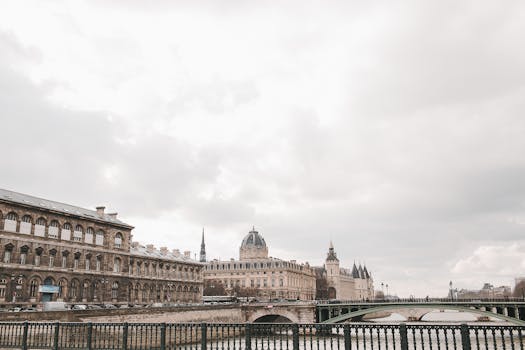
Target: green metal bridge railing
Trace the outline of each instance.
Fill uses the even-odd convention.
[[[22,322],[18,323],[0,323],[0,349],[41,349],[134,350],[150,349],[167,350],[234,350],[238,349],[257,350],[276,350],[280,349],[293,350],[338,350],[397,349],[401,350],[424,349],[495,349],[523,349],[525,327],[507,325],[399,324],[359,324],[353,323],[328,325],[324,324],[263,324],[259,323],[233,324],[205,323],[62,323],[37,323]]]

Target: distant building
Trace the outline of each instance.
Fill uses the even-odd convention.
[[[243,238],[239,251],[239,260],[232,259],[228,261],[213,260],[207,263],[204,273],[204,283],[221,283],[230,295],[243,291],[249,290],[255,292],[256,296],[269,299],[277,298],[305,300],[313,300],[315,296],[315,273],[308,263],[299,264],[294,260],[286,261],[268,256],[268,248],[264,239],[257,230],[253,229]]]
[[[511,294],[511,286],[503,286],[495,287],[489,283],[485,283],[480,290],[476,290],[460,289],[457,293],[457,299],[495,299],[509,297]]]
[[[328,291],[326,296],[330,299],[349,300],[370,300],[374,298],[374,292],[373,279],[366,266],[363,267],[360,263],[358,267],[354,262],[351,270],[340,267],[340,263],[331,241],[323,269],[321,267],[321,274],[326,277]]]
[[[63,301],[73,303],[141,303],[164,302],[199,302],[202,297],[202,264],[191,259],[188,251],[181,255],[178,250],[170,251],[166,248],[155,249],[152,245],[141,246],[138,242],[131,242],[132,226],[119,220],[116,213],[105,213],[105,207],[98,207],[96,211],[0,189],[0,304],[36,304],[47,301]]]

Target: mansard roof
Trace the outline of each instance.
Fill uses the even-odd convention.
[[[173,252],[169,251],[162,252],[161,250],[153,248],[154,249],[148,249],[148,247],[138,244],[134,242],[131,247],[130,250],[131,255],[136,257],[151,258],[167,261],[180,262],[202,265],[204,264],[195,260],[190,257],[187,257],[183,254],[177,254]]]
[[[4,189],[0,189],[0,201],[11,203],[14,203],[26,206],[37,208],[41,210],[46,210],[56,212],[67,215],[76,216],[87,220],[98,221],[102,221],[109,224],[124,226],[129,229],[133,229],[133,226],[127,224],[108,214],[99,215],[96,211],[83,208],[63,203],[40,198]]]

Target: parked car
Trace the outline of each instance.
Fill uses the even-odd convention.
[[[117,307],[115,305],[111,304],[104,304],[104,308],[107,309],[116,309]]]
[[[72,307],[72,310],[87,310],[87,305],[81,304],[77,304]]]
[[[88,305],[87,308],[93,310],[98,310],[103,309],[103,307],[99,305]]]

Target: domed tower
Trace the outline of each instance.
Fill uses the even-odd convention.
[[[245,236],[243,240],[239,251],[240,255],[240,260],[246,260],[255,259],[268,258],[268,249],[264,239],[253,227],[252,230]]]

